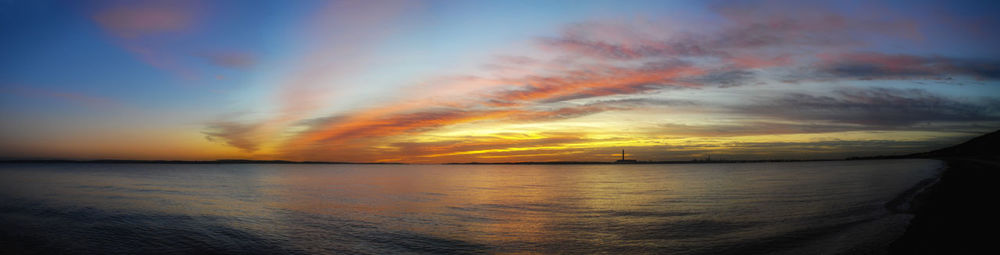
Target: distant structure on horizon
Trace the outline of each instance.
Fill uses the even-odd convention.
[[[625,157],[625,152],[626,151],[622,150],[622,158],[619,160],[615,161],[615,163],[637,163],[637,160],[631,159],[633,160],[626,160]]]

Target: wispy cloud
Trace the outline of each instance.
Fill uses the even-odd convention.
[[[240,149],[246,152],[252,153],[258,150],[259,139],[257,132],[258,127],[253,124],[234,122],[216,122],[211,124],[202,132],[207,140],[215,142],[221,142]]]
[[[199,56],[205,58],[210,63],[217,66],[236,69],[247,69],[252,67],[257,63],[253,55],[247,52],[231,51],[219,51],[217,52],[213,52],[200,54]]]
[[[52,99],[75,105],[83,106],[98,109],[116,108],[121,106],[122,104],[116,100],[110,98],[87,94],[86,93],[49,89],[45,89],[37,87],[16,85],[2,85],[0,88],[0,93],[9,94],[27,97]]]
[[[936,56],[929,57],[897,54],[893,55],[870,52],[866,53],[855,53],[831,56],[827,55],[820,56],[823,60],[813,67],[813,71],[803,73],[814,79],[849,79],[872,80],[888,79],[905,80],[927,79],[938,80],[947,80],[963,76],[969,77],[980,80],[995,80],[1000,79],[1000,60],[983,60],[961,59]]]
[[[183,64],[177,54],[166,50],[166,43],[177,41],[170,38],[175,39],[195,28],[198,24],[202,7],[199,2],[183,0],[179,1],[158,1],[126,2],[108,2],[92,14],[92,19],[111,36],[111,40],[127,51],[133,54],[140,60],[151,66],[164,70],[185,79],[196,79],[199,75],[196,69]]]
[[[792,93],[774,98],[770,98],[758,104],[740,107],[736,112],[753,116],[765,116],[792,121],[823,121],[835,123],[847,123],[865,126],[886,127],[908,126],[930,122],[967,122],[1000,121],[1000,105],[995,101],[988,100],[977,102],[969,100],[960,101],[936,95],[924,90],[914,89],[859,88],[855,89],[840,89],[829,95],[815,95],[799,93]]]
[[[725,137],[883,130],[920,130],[915,126],[931,123],[939,127],[956,123],[982,123],[998,121],[997,106],[985,101],[970,102],[941,96],[925,90],[876,88],[834,89],[832,93],[816,94],[775,90],[779,96],[763,97],[758,94],[736,95],[737,102],[715,105],[693,100],[653,99],[646,96],[684,91],[740,89],[773,80],[820,82],[889,79],[899,80],[944,79],[955,76],[994,81],[1000,73],[994,60],[970,60],[935,56],[897,55],[870,52],[873,37],[889,37],[898,41],[917,41],[924,35],[917,21],[894,13],[846,13],[826,4],[804,4],[784,2],[719,2],[711,8],[719,17],[718,25],[674,24],[660,19],[631,22],[583,22],[566,26],[552,36],[537,37],[523,55],[506,53],[482,65],[484,73],[450,76],[431,83],[415,83],[398,102],[380,101],[381,106],[330,113],[319,112],[342,85],[336,82],[362,67],[352,64],[368,58],[371,43],[386,36],[374,28],[394,23],[406,4],[356,4],[357,14],[342,13],[343,7],[320,12],[315,27],[352,34],[339,47],[307,57],[300,71],[280,87],[281,115],[260,125],[275,126],[262,140],[281,140],[278,151],[289,157],[333,157],[375,160],[379,157],[414,160],[432,160],[503,157],[508,156],[594,155],[600,146],[624,146],[630,139],[602,136],[545,134],[528,139],[482,136],[437,136],[439,130],[457,127],[559,122],[612,111],[648,110],[652,108],[703,108],[718,116],[738,115],[742,118],[717,120],[709,124],[660,125],[651,133],[642,133],[645,148],[660,148],[658,138],[669,134],[714,137]],[[244,128],[210,125],[209,135],[241,148],[254,148],[257,141],[243,139]],[[687,156],[712,150],[703,147],[721,145],[707,141],[696,149],[687,150]],[[792,79],[777,74],[795,73]],[[758,147],[739,145],[748,151]],[[802,148],[807,144],[788,144]],[[326,40],[322,32],[316,38]]]
[[[704,70],[684,61],[668,61],[666,62],[651,62],[635,68],[596,65],[548,76],[530,76],[510,80],[514,84],[524,85],[512,90],[495,94],[495,99],[501,101],[528,101],[553,102],[576,99],[621,94],[635,94],[657,89],[663,87],[696,87],[701,85],[681,82],[681,78],[705,74]]]
[[[133,3],[107,6],[93,15],[94,20],[110,33],[116,36],[129,39],[147,36],[154,36],[165,33],[173,33],[182,32],[195,25],[196,17],[195,2],[191,1],[145,1],[141,3]]]

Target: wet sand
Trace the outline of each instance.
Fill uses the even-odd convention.
[[[942,174],[940,181],[918,195],[911,204],[915,216],[903,236],[892,243],[890,247],[890,254],[978,254],[995,247],[994,228],[998,220],[992,206],[994,200],[994,187],[1000,175],[1000,161],[994,159],[972,158],[945,158],[949,168]]]

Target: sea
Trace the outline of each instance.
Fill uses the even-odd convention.
[[[528,254],[795,254],[882,253],[888,244],[902,234],[913,215],[906,213],[908,200],[942,173],[944,163],[935,159],[753,163],[557,165],[383,165],[361,164],[194,164],[0,163],[0,254]]]

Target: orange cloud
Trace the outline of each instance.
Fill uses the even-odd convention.
[[[609,67],[604,71],[576,71],[556,76],[531,76],[505,81],[512,84],[524,84],[512,90],[461,100],[416,101],[326,118],[309,123],[309,129],[299,134],[290,142],[283,146],[286,150],[300,152],[304,148],[324,147],[333,144],[353,143],[359,139],[384,138],[399,135],[415,135],[444,126],[481,121],[539,121],[572,118],[599,112],[623,108],[606,104],[575,107],[561,107],[555,110],[531,108],[557,101],[598,96],[639,93],[662,86],[699,86],[679,79],[704,74],[702,70],[682,62],[652,64],[633,69]]]
[[[251,153],[259,149],[258,147],[259,143],[256,134],[258,126],[250,124],[233,122],[219,122],[210,124],[207,130],[203,132],[205,138],[211,141],[218,141]]]
[[[816,49],[829,49],[836,54],[864,42],[864,36],[911,25],[908,20],[883,22],[876,19],[853,20],[829,10],[806,8],[800,13],[776,13],[768,10],[734,11],[738,6],[716,7],[725,24],[721,29],[688,31],[667,31],[656,25],[582,23],[567,27],[559,36],[541,38],[532,50],[545,53],[529,57],[504,55],[485,65],[487,75],[456,75],[398,90],[405,100],[370,109],[336,113],[304,121],[305,117],[316,113],[342,85],[336,81],[364,67],[357,62],[367,59],[368,42],[381,38],[382,32],[365,29],[392,22],[400,8],[386,8],[380,3],[366,4],[360,4],[358,13],[372,12],[372,16],[360,17],[335,9],[328,12],[337,15],[317,17],[318,27],[353,35],[340,47],[308,56],[303,69],[283,85],[280,97],[282,103],[281,116],[264,124],[292,127],[275,131],[282,139],[276,150],[284,156],[311,159],[349,159],[355,161],[402,160],[413,162],[437,162],[464,159],[543,158],[558,155],[564,159],[608,154],[596,148],[611,146],[630,146],[628,139],[579,134],[562,137],[550,135],[528,139],[447,135],[449,131],[495,125],[537,124],[580,117],[607,111],[633,110],[651,105],[627,101],[636,95],[673,88],[726,88],[748,84],[759,72],[753,69],[792,68],[814,63]],[[660,133],[640,133],[643,148],[656,147],[658,134],[669,133],[714,136],[735,136],[757,134],[840,132],[857,128],[844,125],[816,127],[794,126],[776,122],[756,122],[752,128],[738,129],[739,125],[704,125],[685,132],[682,127],[661,127]],[[904,70],[915,65],[926,65],[928,59],[876,58],[852,60],[890,66],[887,70]],[[688,150],[684,157],[704,153],[712,146],[725,147],[717,143],[706,142],[703,146]],[[982,76],[994,75],[988,66],[976,66]],[[329,62],[333,57],[344,57],[335,63]],[[781,10],[800,10],[793,6]],[[350,23],[350,28],[337,26]]]
[[[569,72],[561,76],[533,76],[511,82],[524,85],[521,89],[505,92],[494,98],[499,101],[532,101],[536,100],[547,101],[555,101],[620,94],[631,94],[653,89],[663,86],[675,86],[692,87],[700,85],[682,82],[678,79],[706,73],[703,69],[681,62],[667,62],[665,63],[652,63],[642,67],[633,69],[614,67],[597,67]]]
[[[381,137],[417,132],[447,125],[492,119],[511,115],[518,112],[511,110],[486,110],[480,111],[448,110],[440,111],[427,111],[408,113],[400,113],[384,115],[375,115],[371,117],[364,117],[375,112],[367,112],[355,113],[359,117],[334,118],[332,122],[320,123],[314,128],[301,135],[291,146],[295,147],[302,146],[308,146],[312,143],[320,142],[329,143],[343,143],[362,138]]]

